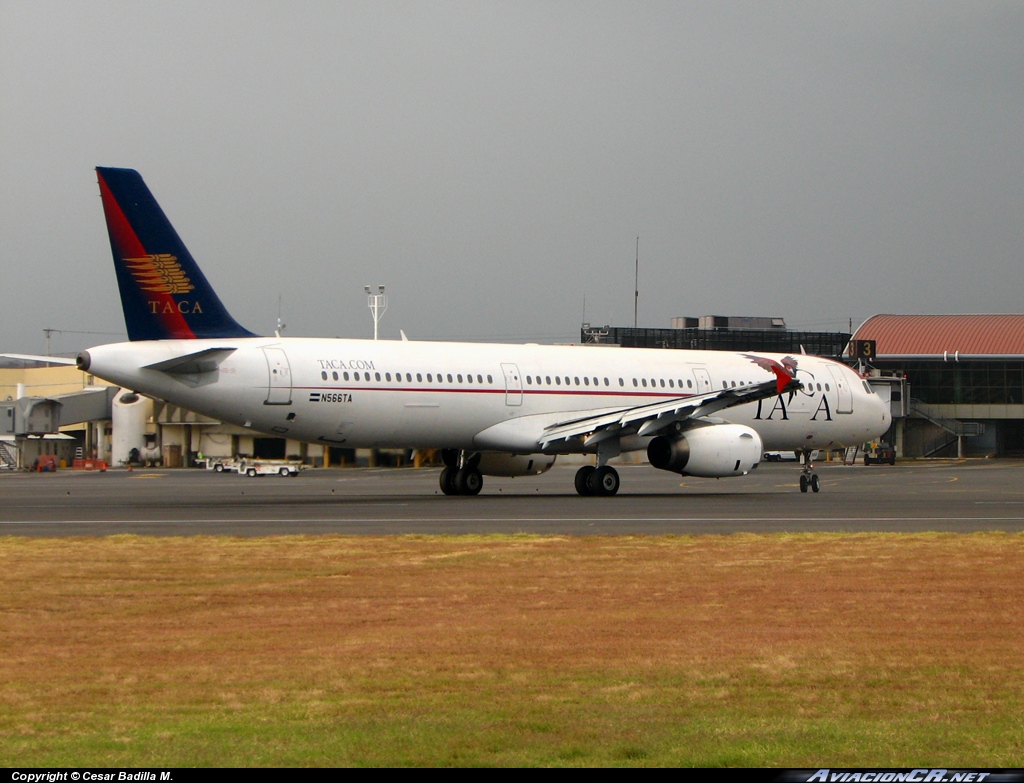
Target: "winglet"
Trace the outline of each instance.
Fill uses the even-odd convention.
[[[781,395],[786,389],[786,388],[793,379],[793,377],[787,372],[785,368],[775,362],[770,368],[776,377],[776,382],[777,392]]]

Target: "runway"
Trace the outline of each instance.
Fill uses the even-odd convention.
[[[621,467],[622,491],[614,498],[581,498],[572,490],[573,467],[557,467],[539,477],[508,479],[486,478],[483,493],[476,497],[446,497],[438,491],[436,469],[374,469],[310,470],[295,478],[252,478],[194,470],[121,470],[102,473],[0,474],[0,534],[24,536],[96,536],[118,534],[167,535],[422,534],[536,533],[565,535],[847,531],[1024,531],[1024,463],[1018,460],[901,463],[895,467],[819,465],[822,492],[802,494],[796,489],[799,470],[793,463],[765,463],[746,478],[719,480],[683,478],[645,466]]]

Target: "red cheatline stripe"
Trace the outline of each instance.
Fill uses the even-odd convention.
[[[120,263],[124,263],[123,259],[143,257],[148,254],[102,175],[98,173],[101,197],[108,229],[113,242],[115,253]],[[148,302],[157,302],[157,315],[167,333],[167,337],[178,339],[194,339],[195,335],[182,314],[178,311],[176,302],[171,295],[166,293],[145,292],[138,288],[138,295]]]
[[[292,390],[301,391],[341,392],[362,391],[378,391],[432,393],[508,394],[518,394],[519,390],[437,387],[391,387],[346,385],[344,386],[291,386]],[[540,395],[630,397],[654,397],[668,399],[686,399],[693,395],[683,395],[666,393],[617,391],[555,390],[524,389],[520,392],[525,395]]]

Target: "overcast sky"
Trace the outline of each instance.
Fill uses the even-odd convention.
[[[390,306],[380,326],[383,337],[524,341],[576,341],[583,316],[594,324],[632,325],[635,241],[640,236],[640,326],[666,327],[673,315],[780,315],[794,328],[843,329],[875,313],[1021,312],[1024,307],[1024,3],[960,2],[367,2],[61,2],[0,0],[0,350],[41,353],[44,327],[55,328],[54,352],[123,339],[124,327],[93,167],[138,168],[233,316],[255,332],[272,333],[281,301],[287,336],[373,336],[363,284],[386,283]]]

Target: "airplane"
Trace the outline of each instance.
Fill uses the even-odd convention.
[[[800,490],[818,492],[821,484],[809,460],[812,450],[839,448],[879,438],[891,425],[889,408],[858,373],[840,362],[810,355],[546,345],[265,337],[246,330],[229,314],[136,170],[98,166],[97,175],[129,341],[90,348],[77,356],[77,367],[110,382],[244,428],[325,446],[439,449],[445,466],[438,481],[445,495],[477,495],[486,476],[523,476],[545,473],[560,454],[593,454],[595,464],[582,466],[575,475],[574,488],[582,496],[614,496],[621,479],[609,460],[624,453],[645,450],[651,466],[681,475],[719,478],[744,476],[757,467],[765,451],[792,450],[803,455]]]

